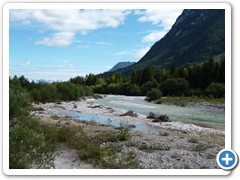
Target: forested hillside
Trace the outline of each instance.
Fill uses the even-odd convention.
[[[170,31],[160,40],[154,44],[151,48],[138,62],[131,66],[116,71],[116,73],[120,73],[126,75],[131,75],[133,71],[138,69],[142,69],[148,66],[159,68],[169,69],[173,66],[177,67],[181,66],[190,65],[195,63],[202,62],[212,57],[220,55],[224,55],[225,51],[225,11],[220,9],[199,9],[189,10],[185,9],[182,13],[177,19],[175,23],[172,27]],[[102,76],[108,76],[112,73],[106,73]]]

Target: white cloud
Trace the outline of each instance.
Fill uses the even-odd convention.
[[[79,43],[81,44],[76,47],[81,48],[86,48],[91,46],[92,45],[108,46],[114,45],[113,44],[113,43],[102,41],[87,41],[77,40],[74,42]]]
[[[27,66],[32,64],[32,62],[30,61],[23,61],[25,62],[21,62],[17,65],[20,66]]]
[[[163,37],[164,37],[167,32],[169,31],[179,15],[180,15],[183,10],[181,9],[148,9],[144,10],[139,10],[134,12],[134,14],[141,16],[138,19],[139,22],[149,22],[162,28],[161,29],[161,30],[153,32],[143,37],[142,42],[148,43],[151,42],[155,42],[159,40]]]
[[[49,37],[46,37],[42,40],[35,43],[38,45],[54,46],[58,46],[62,47],[70,45],[73,41],[74,37],[74,33],[72,32],[58,32],[60,33],[56,33]]]
[[[149,51],[150,47],[151,46],[146,46],[146,47],[138,49],[137,51],[136,49],[134,54],[136,58],[140,59],[141,58]]]
[[[64,60],[63,63],[60,64],[55,67],[65,69],[66,68],[70,68],[74,67],[74,64],[70,63],[68,60]]]
[[[96,41],[98,42],[94,42],[98,45],[100,45],[107,46],[112,45],[114,44],[106,42],[100,41]]]
[[[75,46],[78,48],[87,48],[91,46],[88,44],[86,45],[81,45]]]
[[[143,47],[138,49],[133,49],[126,51],[128,50],[121,51],[114,54],[117,56],[124,56],[126,55],[134,57],[138,60],[141,58],[149,51],[150,47],[151,46],[145,46],[147,47]]]
[[[115,55],[119,56],[131,54],[130,53],[129,51],[119,51],[121,52],[117,52]]]
[[[162,26],[165,30],[167,29],[168,31],[176,20],[176,18],[180,15],[183,10],[181,9],[147,9],[143,11],[142,10],[140,14],[138,11],[138,15],[142,15],[141,16],[138,20],[140,22],[151,22],[152,24]]]
[[[126,16],[132,11],[128,10],[122,10],[118,9],[112,10],[108,9],[102,10],[104,9],[97,9],[79,10],[75,9],[67,10],[49,10],[47,9],[43,10],[10,10],[10,21],[20,21],[24,25],[28,25],[34,22],[47,27],[47,28],[57,32],[51,37],[47,37],[40,41],[36,44],[41,44],[49,46],[66,46],[72,44],[72,37],[77,33],[85,34],[96,29],[110,27],[115,28],[123,24]],[[66,36],[61,40],[58,33],[72,33],[70,34],[62,34]]]
[[[168,31],[160,31],[156,32],[153,32],[143,37],[142,42],[147,43],[151,42],[155,42],[159,40],[163,37],[164,37],[167,32]]]

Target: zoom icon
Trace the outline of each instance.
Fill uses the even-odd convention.
[[[220,151],[217,156],[216,161],[217,159],[217,163],[222,169],[226,170],[230,170],[234,168],[237,164],[238,160],[238,156],[237,155],[233,150],[228,150],[224,149]]]

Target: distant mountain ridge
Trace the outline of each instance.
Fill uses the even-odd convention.
[[[134,64],[136,62],[131,62],[127,61],[129,62],[120,62],[113,66],[108,72],[113,72],[120,69],[125,68]]]
[[[42,79],[38,79],[40,80],[35,80],[36,83],[46,84],[51,83],[54,81]]]
[[[212,57],[220,55],[225,53],[225,9],[185,9],[182,13],[177,19],[168,33],[160,40],[153,45],[150,49],[139,61],[132,65],[125,68],[120,69],[114,72],[127,75],[131,75],[134,70],[141,69],[147,67],[163,68],[170,69],[173,64],[176,68],[177,67],[194,63],[198,63],[206,60]],[[107,76],[112,73],[106,73],[102,76]]]

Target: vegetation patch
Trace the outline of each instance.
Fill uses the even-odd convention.
[[[129,139],[130,137],[130,128],[127,128],[121,127],[117,130],[119,131],[105,131],[100,133],[94,137],[94,141],[96,141],[100,143],[107,142],[114,142],[125,141]]]
[[[193,143],[198,143],[200,141],[196,138],[191,138],[187,141]]]
[[[193,150],[199,152],[205,151],[206,149],[214,147],[212,145],[200,143],[198,144],[193,146]]]
[[[162,136],[168,136],[171,135],[167,132],[159,132],[159,135]]]
[[[158,150],[166,151],[170,150],[170,146],[163,144],[149,144],[145,142],[133,142],[128,144],[130,145],[128,146],[133,146],[138,148],[140,150],[148,152],[152,152]]]

